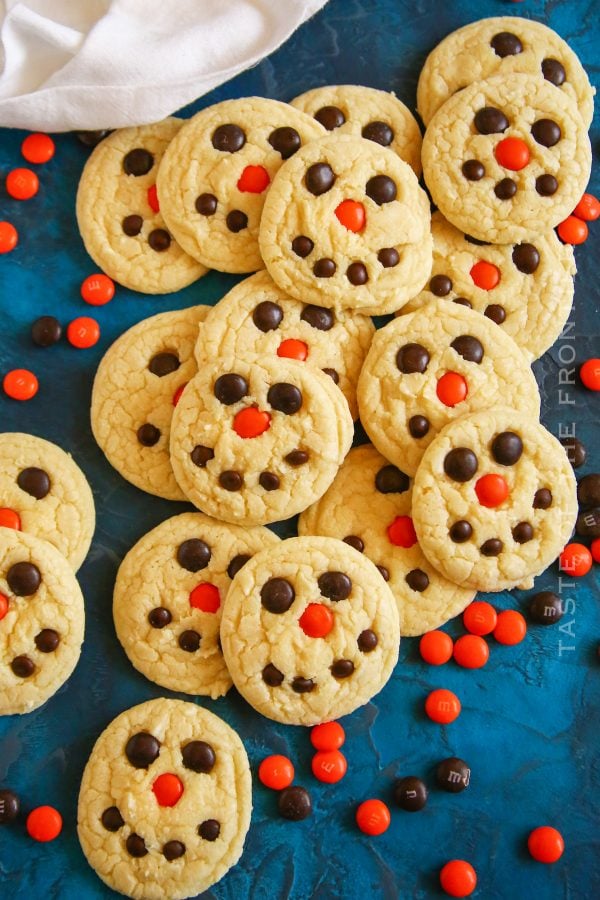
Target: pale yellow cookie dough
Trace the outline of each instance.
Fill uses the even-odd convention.
[[[385,686],[397,661],[400,636],[397,607],[391,591],[371,561],[341,541],[324,537],[300,537],[289,539],[255,556],[235,577],[226,599],[221,625],[221,635],[224,656],[235,685],[244,698],[263,716],[288,724],[312,725],[346,715],[367,702]],[[322,637],[310,637],[299,623],[311,603],[326,606],[333,618],[331,630]]]
[[[250,821],[252,802],[251,776],[246,751],[237,733],[214,714],[190,702],[159,698],[128,709],[115,718],[98,738],[83,773],[78,806],[78,837],[89,864],[110,888],[137,900],[182,900],[203,892],[216,882],[239,860]],[[174,806],[160,806],[152,786],[165,773],[179,778],[184,791]],[[132,764],[126,750],[138,764]],[[192,760],[196,768],[185,766]]]
[[[155,188],[159,163],[167,147],[183,124],[182,120],[171,117],[154,124],[118,130],[104,139],[92,152],[83,170],[77,193],[77,221],[86,250],[103,271],[125,287],[148,294],[161,294],[176,291],[192,283],[206,273],[207,269],[185,253],[168,231],[161,212],[153,209],[149,201],[149,192]],[[134,170],[141,174],[133,174],[125,169]]]

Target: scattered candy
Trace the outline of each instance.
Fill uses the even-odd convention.
[[[454,407],[466,398],[468,394],[468,388],[467,383],[463,376],[455,372],[447,372],[437,381],[436,393],[439,400],[445,405],[449,407]]]
[[[328,722],[313,727],[310,734],[310,739],[312,744],[315,749],[323,751],[337,750],[344,744],[345,738],[345,733],[343,727],[337,722]]]
[[[563,614],[562,603],[560,597],[549,591],[542,591],[532,596],[529,601],[529,613],[532,620],[538,624],[546,626],[554,624],[560,620]]]
[[[0,508],[0,526],[11,528],[17,530],[21,530],[21,522],[20,517],[17,512],[9,508]]]
[[[85,278],[81,286],[81,295],[84,301],[90,305],[99,306],[104,305],[111,301],[114,296],[115,290],[115,285],[111,278],[102,273],[95,273]]]
[[[9,372],[4,376],[3,383],[3,388],[6,394],[13,399],[21,401],[29,400],[35,396],[38,390],[38,379],[31,371],[24,369],[16,369]]]
[[[506,610],[498,613],[497,623],[493,633],[495,640],[504,645],[515,645],[521,642],[525,637],[527,630],[526,622],[522,614],[515,610]]]
[[[466,861],[455,859],[445,864],[440,873],[440,883],[442,888],[448,895],[459,898],[471,895],[475,889],[477,884],[477,875],[472,865]]]
[[[160,807],[174,807],[181,797],[184,791],[184,786],[178,776],[172,773],[163,773],[156,778],[152,785],[152,790]]]
[[[581,381],[585,387],[592,391],[600,391],[600,358],[593,358],[588,360],[580,367],[579,374]]]
[[[574,469],[578,468],[585,463],[587,456],[587,450],[581,441],[574,437],[560,439],[561,445],[565,448],[568,459]]]
[[[489,658],[489,648],[486,641],[481,636],[470,634],[458,638],[454,645],[453,655],[455,660],[460,666],[470,669],[477,669],[485,666]]]
[[[564,572],[576,577],[580,577],[584,576],[590,571],[593,562],[592,555],[586,546],[580,543],[571,543],[566,545],[559,557],[559,568]]]
[[[259,766],[258,775],[259,779],[263,785],[274,790],[282,790],[288,787],[292,784],[294,777],[294,767],[291,761],[286,757],[282,755],[271,755],[264,759]]]
[[[431,692],[426,699],[425,710],[429,718],[438,723],[443,724],[448,724],[454,721],[459,715],[461,711],[461,704],[459,698],[451,691],[444,689],[438,689]]]
[[[41,133],[34,133],[27,136],[24,140],[21,146],[21,151],[24,158],[31,163],[42,164],[47,162],[53,158],[55,151],[55,143],[49,135]]]
[[[385,832],[390,824],[391,818],[389,809],[383,801],[376,799],[369,799],[360,804],[356,812],[356,821],[359,828],[363,833],[372,836],[376,836]]]
[[[453,650],[453,642],[451,637],[443,631],[438,630],[434,630],[423,635],[420,640],[419,647],[420,653],[423,659],[428,663],[432,665],[442,665],[449,661],[452,656]]]
[[[31,336],[32,340],[37,346],[44,347],[50,346],[58,342],[62,334],[62,328],[59,321],[54,316],[41,316],[33,322],[31,329]]]
[[[48,842],[54,840],[60,833],[62,829],[62,817],[56,809],[50,806],[42,806],[32,810],[29,814],[26,821],[26,828],[29,835],[35,840],[41,842]]]
[[[67,328],[67,339],[73,346],[79,349],[86,349],[92,347],[98,342],[100,335],[100,330],[98,322],[92,318],[83,316],[77,318],[70,322]]]
[[[485,601],[473,601],[466,609],[463,614],[463,623],[465,628],[472,634],[482,636],[492,633],[497,624],[497,615],[496,611],[492,605]]]
[[[577,488],[577,494],[579,505],[583,507],[596,506],[600,506],[600,474],[592,473],[583,477],[579,482]]]
[[[567,244],[578,245],[584,242],[588,236],[588,227],[585,221],[572,215],[558,225],[557,230],[559,236],[562,241]]]
[[[584,193],[581,199],[573,211],[573,215],[586,221],[594,221],[600,217],[600,201],[593,195],[589,193]]]
[[[299,821],[304,819],[311,815],[312,811],[312,803],[310,795],[306,789],[300,786],[292,786],[286,788],[280,793],[278,801],[278,808],[282,817],[292,821]]]
[[[528,848],[532,857],[537,861],[548,864],[556,862],[562,855],[564,851],[564,841],[559,831],[553,827],[547,826],[542,826],[533,830],[528,837]]]
[[[428,796],[428,791],[426,786],[422,780],[415,776],[406,776],[395,783],[393,791],[395,801],[398,806],[406,811],[412,812],[421,810],[426,804]]]
[[[331,750],[329,751],[318,751],[313,757],[311,765],[313,774],[318,780],[327,783],[337,783],[344,777],[347,771],[347,761],[344,755],[338,750]]]
[[[8,789],[0,789],[0,825],[12,822],[18,815],[20,808],[20,802],[18,796],[12,791]]]
[[[15,227],[10,222],[4,221],[0,221],[0,254],[11,252],[16,246],[18,242],[18,233]]]
[[[600,539],[597,539],[592,542],[591,547],[591,554],[595,562],[600,563]]]
[[[5,184],[7,193],[16,200],[26,200],[31,198],[37,194],[39,187],[39,180],[36,174],[31,170],[24,168],[17,168],[8,173]]]
[[[457,757],[450,757],[440,762],[437,767],[436,772],[436,779],[438,786],[448,792],[455,793],[463,792],[469,785],[471,772],[467,763],[463,760]]]
[[[470,271],[470,275],[473,281],[476,286],[488,291],[496,287],[500,281],[500,271],[495,265],[483,260],[481,260],[474,264]]]

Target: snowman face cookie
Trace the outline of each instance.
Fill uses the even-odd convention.
[[[267,357],[291,358],[317,367],[330,376],[344,394],[354,419],[358,414],[356,399],[356,383],[375,329],[371,318],[300,302],[286,295],[272,280],[267,272],[259,272],[237,286],[212,308],[202,329],[196,347],[196,356],[200,367],[207,361],[231,357],[262,360]]]
[[[413,519],[420,546],[432,565],[455,583],[485,591],[498,591],[515,587],[530,588],[535,577],[556,558],[571,535],[575,522],[577,507],[575,478],[564,449],[557,440],[530,416],[501,407],[461,418],[444,429],[424,454],[415,479],[413,502]]]
[[[569,315],[573,301],[575,265],[573,248],[560,242],[554,230],[523,243],[503,245],[483,243],[463,234],[443,218],[439,212],[432,215],[432,230],[434,245],[434,259],[431,277],[426,288],[401,310],[401,314],[412,312],[439,298],[477,310],[502,327],[513,339],[529,359],[537,359],[557,339]]]
[[[411,476],[415,473],[424,452],[441,428],[451,420],[475,411],[500,405],[509,397],[515,409],[528,412],[534,420],[539,418],[540,400],[538,388],[530,366],[512,339],[490,320],[462,306],[437,301],[412,314],[399,317],[377,332],[360,375],[358,390],[359,408],[363,425],[377,449],[389,460]]]
[[[263,715],[283,723],[312,725],[348,714],[371,699],[387,682],[397,660],[400,636],[397,610],[393,595],[373,564],[347,544],[332,538],[318,537],[299,537],[283,541],[276,547],[256,555],[235,577],[226,599],[221,626],[223,653],[234,683],[244,698]]]
[[[272,277],[284,291],[303,301],[338,308],[346,308],[369,314],[382,314],[396,310],[421,289],[430,273],[432,256],[429,202],[410,167],[389,150],[369,140],[342,134],[315,141],[301,150],[281,168],[269,193],[261,219],[260,244],[264,262]]]
[[[161,698],[133,707],[117,717],[98,738],[84,771],[78,802],[78,837],[88,862],[107,885],[126,896],[148,900],[181,900],[203,892],[223,876],[239,859],[250,821],[251,805],[251,778],[247,756],[240,738],[225,722],[201,707],[188,702]]]
[[[236,273],[251,272],[264,267],[258,248],[258,229],[264,202],[277,169],[306,143],[324,134],[324,129],[315,120],[285,103],[269,99],[252,97],[225,101],[202,110],[186,123],[165,154],[158,177],[158,193],[162,210],[169,227],[185,251],[206,265],[221,271]]]
[[[310,90],[290,101],[293,106],[314,117],[326,130],[338,134],[348,134],[370,140],[394,151],[403,160],[409,164],[418,177],[421,172],[421,134],[418,124],[410,111],[393,93],[357,85],[330,85]]]
[[[21,530],[51,543],[66,557],[73,569],[77,570],[85,558],[91,542],[95,524],[95,513],[93,495],[84,475],[72,458],[55,444],[32,435],[20,433],[2,433],[0,437],[0,525]]]
[[[263,524],[287,518],[306,508],[326,491],[351,445],[354,426],[344,396],[329,376],[298,362],[276,358],[252,363],[239,359],[204,367],[185,389],[175,411],[171,436],[171,461],[176,478],[188,499],[204,512],[222,520],[244,525]]]
[[[300,516],[298,528],[300,535],[322,535],[341,539],[373,561],[393,593],[398,606],[401,635],[414,636],[439,627],[462,611],[472,601],[475,591],[460,587],[444,579],[424,556],[417,541],[412,521],[412,492],[410,479],[400,469],[390,464],[369,444],[350,450],[332,485],[321,499]]]
[[[197,371],[193,349],[198,336],[198,329],[210,307],[199,306],[183,310],[159,314],[142,321],[125,332],[109,349],[99,365],[94,382],[91,406],[91,423],[95,439],[111,464],[122,476],[142,490],[166,499],[177,500],[185,499],[174,477],[169,458],[169,436],[174,408],[184,387]]]
[[[575,102],[539,76],[518,74],[507,80],[500,76],[470,85],[449,99],[430,122],[423,143],[423,167],[425,180],[435,203],[446,218],[460,230],[480,240],[496,243],[517,243],[534,239],[537,234],[551,230],[572,212],[584,191],[590,176],[591,152],[589,137]]]
[[[115,131],[101,142],[92,153],[83,170],[77,193],[77,221],[86,249],[94,261],[112,278],[126,287],[148,294],[168,293],[185,287],[206,273],[206,268],[185,253],[169,231],[161,214],[156,188],[158,167],[166,148],[182,126],[182,120],[170,118],[158,123]]]
[[[117,635],[132,664],[149,679],[172,690],[216,698],[226,693],[231,683],[219,645],[219,625],[223,603],[232,578],[255,553],[278,542],[278,537],[266,528],[244,529],[213,520],[199,513],[185,513],[167,520],[140,539],[123,560],[117,576],[113,599],[113,613]]]
[[[80,655],[84,629],[84,610],[83,599],[78,583],[68,562],[51,544],[13,529],[0,528],[0,715],[29,712],[41,705],[59,689],[73,672]]]

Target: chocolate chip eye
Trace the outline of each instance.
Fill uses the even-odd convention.
[[[544,78],[556,86],[561,86],[566,80],[566,73],[564,67],[558,60],[551,58],[545,58],[542,62],[541,67]]]
[[[380,468],[375,477],[375,486],[378,491],[385,494],[390,493],[404,493],[410,488],[410,482],[408,476],[394,465],[389,464]]]
[[[128,236],[137,236],[141,231],[143,224],[143,218],[139,215],[133,214],[123,218],[122,223],[122,231]]]
[[[453,284],[451,280],[448,276],[442,274],[438,274],[431,279],[429,285],[429,290],[435,295],[441,297],[448,295],[452,288]]]
[[[214,395],[223,405],[230,405],[234,404],[247,395],[249,388],[248,384],[245,378],[238,374],[234,373],[229,373],[218,377],[214,385]]]
[[[283,126],[276,129],[269,134],[268,142],[281,156],[285,160],[291,157],[300,148],[301,144],[300,136],[296,130],[290,127]]]
[[[281,614],[287,612],[291,606],[295,598],[295,592],[293,586],[286,579],[275,577],[268,580],[261,589],[260,593],[262,606],[268,611],[274,614]]]
[[[343,125],[346,120],[345,116],[341,109],[335,106],[326,106],[319,109],[314,115],[314,117],[326,130],[331,131]]]
[[[514,432],[507,431],[498,434],[493,440],[491,446],[491,452],[495,461],[501,465],[506,466],[510,466],[516,464],[522,455],[523,449],[523,444],[521,438]]]
[[[328,331],[335,325],[335,316],[332,310],[314,305],[306,305],[303,310],[300,317],[303,321],[307,322],[310,326],[321,331]]]
[[[310,166],[307,171],[305,177],[305,184],[310,193],[316,196],[322,195],[331,189],[335,183],[336,177],[331,167],[326,163],[317,163]]]
[[[474,452],[470,449],[461,447],[452,450],[444,457],[444,471],[452,480],[463,483],[469,481],[476,473],[478,466],[478,461]]]
[[[515,35],[509,32],[502,32],[495,35],[490,42],[491,47],[498,56],[502,58],[508,56],[520,54],[523,50],[522,44],[519,38]]]
[[[487,135],[504,132],[508,128],[509,123],[507,118],[501,110],[493,107],[484,107],[475,114],[474,123],[476,130],[481,134]]]
[[[540,255],[535,246],[529,243],[522,243],[514,247],[512,254],[512,260],[517,269],[524,274],[532,274],[538,267],[540,260]]]
[[[401,347],[396,354],[396,364],[399,371],[405,374],[420,373],[424,373],[428,366],[430,360],[430,356],[426,348],[419,344],[415,343],[409,343]]]
[[[533,508],[538,509],[546,509],[551,507],[553,498],[550,490],[546,488],[543,488],[536,491],[533,502]]]
[[[389,146],[392,142],[394,138],[394,131],[388,124],[381,121],[372,121],[363,128],[361,133],[363,138],[370,140],[384,146]]]
[[[532,135],[538,144],[547,147],[551,147],[557,144],[560,140],[562,136],[562,132],[560,127],[554,120],[548,119],[539,119],[532,125],[531,130]]]
[[[263,301],[255,307],[252,316],[254,324],[261,332],[265,333],[277,329],[283,320],[283,310],[279,305],[271,301]]]
[[[535,185],[537,193],[543,196],[552,196],[558,189],[558,180],[552,175],[548,174],[544,174],[537,177]]]
[[[475,337],[468,335],[460,335],[451,342],[450,346],[464,359],[468,361],[480,364],[484,356],[484,348],[480,341]]]
[[[252,557],[248,554],[237,554],[230,562],[227,568],[227,574],[229,578],[233,579],[235,576]]]
[[[216,211],[218,204],[217,198],[213,194],[207,193],[203,193],[197,197],[195,204],[195,208],[198,213],[204,216],[212,216]]]
[[[484,315],[489,318],[497,324],[500,325],[506,320],[506,313],[504,307],[498,304],[489,304],[484,311]]]
[[[477,160],[466,160],[462,166],[462,173],[465,178],[470,181],[478,181],[485,176],[485,168],[481,162]]]
[[[287,415],[293,415],[301,408],[303,399],[301,391],[296,386],[289,383],[276,383],[270,387],[267,395],[267,399],[272,408]]]
[[[104,810],[101,817],[102,824],[105,829],[111,832],[116,832],[124,825],[124,821],[117,807],[115,805]]]
[[[49,493],[51,485],[50,479],[45,470],[37,467],[29,467],[20,471],[17,477],[17,485],[24,491],[36,499],[43,499]]]
[[[470,539],[473,532],[473,530],[469,522],[465,520],[459,520],[452,525],[449,531],[449,534],[452,541],[456,543],[463,543]]]
[[[159,377],[163,377],[175,371],[179,368],[180,364],[179,358],[176,354],[168,352],[164,352],[155,355],[150,361],[148,365],[149,371]]]
[[[394,201],[397,196],[397,186],[393,179],[385,175],[378,175],[369,179],[366,185],[366,194],[378,205],[382,205]]]
[[[309,237],[302,235],[298,235],[292,241],[291,247],[294,253],[301,258],[306,258],[312,251],[314,247],[314,243]]]
[[[269,663],[262,671],[262,680],[270,687],[278,687],[283,683],[284,675],[274,665]]]
[[[336,271],[337,267],[334,261],[328,258],[323,258],[316,261],[313,267],[313,272],[316,277],[322,277],[326,278],[333,277]]]
[[[185,541],[180,544],[177,551],[177,560],[181,567],[191,572],[196,572],[203,569],[209,564],[211,557],[211,549],[203,540],[191,538]]]
[[[370,629],[365,629],[358,637],[357,642],[360,652],[367,653],[372,652],[378,644],[378,639],[375,633]]]
[[[125,749],[125,753],[129,761],[135,768],[146,769],[158,758],[160,751],[160,743],[152,734],[145,732],[140,732],[131,736],[127,742]]]
[[[154,162],[154,157],[150,152],[142,148],[135,148],[127,153],[123,160],[123,168],[126,174],[137,177],[145,175],[152,169]]]
[[[345,599],[350,595],[352,588],[352,580],[342,572],[330,571],[322,574],[318,579],[319,590],[323,596],[337,602]]]
[[[182,759],[184,767],[197,773],[209,773],[213,768],[216,762],[216,755],[212,746],[204,741],[192,741],[182,747]]]
[[[212,144],[215,149],[224,152],[233,153],[241,150],[246,141],[246,136],[244,131],[238,126],[234,124],[226,124],[220,126],[213,132],[212,139]]]
[[[42,583],[42,577],[40,571],[37,566],[32,563],[26,562],[19,562],[12,565],[9,569],[6,576],[8,585],[13,594],[17,596],[30,596],[36,592]]]

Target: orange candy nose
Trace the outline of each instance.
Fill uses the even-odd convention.
[[[470,271],[470,275],[475,285],[480,288],[489,291],[496,287],[500,281],[500,271],[497,266],[486,261],[481,260],[474,264]]]
[[[255,407],[246,407],[238,412],[235,416],[233,422],[233,427],[236,433],[242,438],[253,438],[259,436],[269,429],[271,420],[270,414]]]
[[[335,210],[335,214],[339,221],[343,225],[349,230],[355,232],[359,232],[364,229],[366,222],[366,214],[365,209],[362,203],[354,200],[346,199],[341,202]]]
[[[0,526],[10,528],[17,530],[21,530],[21,522],[20,517],[17,512],[9,508],[0,508]]]
[[[387,532],[388,538],[393,545],[402,547],[407,549],[413,546],[417,541],[417,537],[414,528],[412,518],[408,516],[397,516],[394,520],[388,527]]]
[[[190,593],[189,600],[191,607],[201,610],[203,612],[215,613],[220,608],[220,593],[217,587],[209,583],[201,583],[194,588]]]
[[[0,593],[0,621],[6,616],[8,609],[9,601],[5,594]]]
[[[181,797],[184,791],[183,783],[175,774],[169,773],[164,773],[156,778],[152,786],[152,789],[160,806],[169,807],[175,806]]]
[[[152,185],[148,190],[147,195],[148,204],[155,213],[158,213],[160,208],[157,194],[157,190],[156,185]]]
[[[475,491],[481,505],[488,508],[494,508],[502,504],[507,498],[509,494],[509,487],[505,480],[501,475],[493,474],[488,474],[479,478],[475,485]]]
[[[518,171],[524,168],[530,162],[530,152],[528,146],[522,139],[514,137],[507,137],[497,144],[495,150],[495,156],[498,163],[505,168],[514,171]]]
[[[245,167],[238,181],[237,185],[238,191],[258,194],[262,193],[268,186],[270,182],[270,177],[266,169],[262,166],[254,166],[250,165]]]
[[[436,393],[439,400],[445,405],[449,407],[453,407],[464,400],[468,394],[468,386],[464,377],[458,373],[452,372],[446,372],[438,381],[436,388]]]
[[[300,626],[306,635],[310,637],[325,637],[332,630],[334,623],[334,615],[328,607],[322,604],[317,603],[313,603],[308,605],[299,620]]]
[[[283,341],[278,348],[277,353],[279,357],[294,359],[300,361],[305,361],[308,356],[308,347],[306,343],[297,339],[290,338]]]

